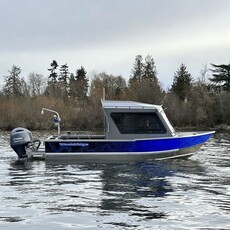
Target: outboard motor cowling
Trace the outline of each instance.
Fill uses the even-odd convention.
[[[19,158],[25,158],[27,157],[26,152],[26,147],[29,143],[33,142],[33,140],[31,132],[27,129],[19,127],[12,130],[10,137],[10,144],[13,149],[17,154]]]

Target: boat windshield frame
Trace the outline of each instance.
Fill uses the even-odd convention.
[[[165,127],[163,123],[160,119],[157,113],[153,111],[139,112],[134,111],[130,112],[114,112],[110,113],[111,118],[121,134],[163,134],[167,133],[167,129]]]

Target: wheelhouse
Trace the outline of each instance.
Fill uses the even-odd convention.
[[[162,106],[136,102],[130,101],[116,101],[102,100],[102,106],[104,111],[105,119],[105,134],[107,139],[130,139],[141,138],[164,137],[169,137],[175,135],[175,131],[166,116]]]

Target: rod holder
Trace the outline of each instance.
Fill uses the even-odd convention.
[[[58,135],[60,135],[60,123],[61,119],[59,113],[53,110],[48,109],[46,108],[42,108],[41,113],[42,114],[44,114],[44,111],[51,112],[55,114],[53,118],[54,123],[57,125],[58,129]]]

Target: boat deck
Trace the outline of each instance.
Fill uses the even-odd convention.
[[[96,140],[101,139],[105,139],[105,135],[98,135],[88,134],[90,135],[82,134],[84,135],[80,134],[67,134],[69,133],[61,135],[56,135],[50,136],[50,137],[46,139],[49,140],[74,140],[91,139]]]

